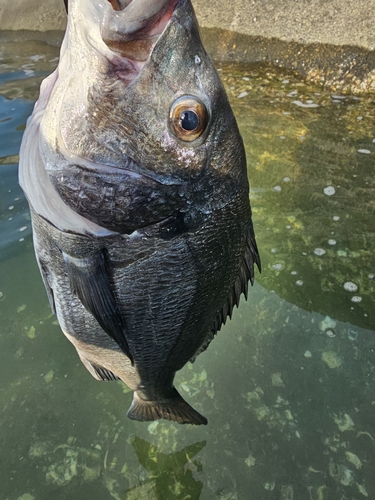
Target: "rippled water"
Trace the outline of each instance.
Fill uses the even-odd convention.
[[[264,268],[254,288],[205,353],[178,374],[176,388],[210,420],[207,427],[180,426],[164,421],[147,424],[132,422],[125,417],[132,396],[121,383],[97,383],[78,360],[75,350],[64,337],[50,311],[33,254],[28,208],[17,182],[18,151],[24,125],[38,94],[39,82],[57,63],[58,49],[41,43],[7,43],[0,44],[0,438],[0,498],[6,500],[98,500],[241,499],[348,500],[375,497],[375,385],[374,286],[375,282],[374,161],[375,149],[374,96],[338,96],[318,88],[306,86],[292,75],[254,66],[220,66],[246,144],[255,228]]]

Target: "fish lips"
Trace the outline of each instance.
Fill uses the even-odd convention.
[[[101,31],[101,35],[104,42],[111,50],[130,60],[144,62],[148,59],[152,49],[166,26],[170,20],[178,0],[129,0],[108,0],[112,8],[107,8],[102,20]]]

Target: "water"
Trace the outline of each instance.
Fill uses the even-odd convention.
[[[28,208],[17,182],[18,149],[24,125],[37,95],[41,79],[56,66],[57,48],[40,43],[0,43],[0,379],[0,500],[111,500],[219,499],[224,500],[355,500],[375,497],[375,372],[375,348],[373,299],[375,280],[375,244],[373,159],[375,153],[374,96],[336,96],[317,87],[306,86],[292,75],[254,66],[219,66],[246,143],[255,227],[264,268],[250,294],[204,354],[178,374],[175,385],[191,404],[210,419],[207,427],[180,426],[163,421],[143,425],[125,418],[132,396],[121,383],[99,383],[93,379],[78,360],[75,350],[64,337],[50,311],[33,254]]]

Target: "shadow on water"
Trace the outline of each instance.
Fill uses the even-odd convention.
[[[201,442],[188,446],[181,450],[173,453],[166,454],[161,452],[147,441],[135,436],[132,440],[132,445],[140,463],[148,474],[148,478],[139,485],[128,491],[124,496],[124,500],[164,500],[175,499],[182,500],[186,498],[200,498],[202,487],[202,482],[194,480],[193,469],[202,470],[202,464],[196,460],[192,460],[205,446],[207,442]]]
[[[38,94],[39,71],[52,71],[58,49],[39,43],[0,45],[0,125],[7,139],[0,142],[0,381],[0,471],[1,499],[8,500],[110,500],[152,499],[231,500],[348,500],[375,497],[375,428],[373,415],[375,387],[375,343],[372,301],[375,271],[373,206],[374,104],[372,97],[335,96],[299,82],[292,75],[254,66],[220,66],[221,72],[246,143],[256,231],[265,269],[234,317],[193,365],[187,365],[176,377],[176,387],[191,404],[210,419],[207,427],[180,426],[164,421],[142,424],[125,418],[132,396],[123,383],[96,383],[78,360],[75,350],[63,336],[50,310],[34,257],[26,203],[16,183],[16,162],[22,128]]]

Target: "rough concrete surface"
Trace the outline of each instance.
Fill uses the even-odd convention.
[[[284,41],[294,41],[302,43],[324,43],[338,45],[354,45],[364,47],[370,50],[375,50],[375,0],[356,0],[352,1],[340,0],[213,0],[193,0],[201,25],[210,28],[216,27],[254,36],[261,36],[267,38],[277,38]]]
[[[302,43],[325,43],[337,45],[355,45],[371,50],[375,50],[375,0],[358,0],[352,1],[338,0],[212,0],[192,0],[202,27],[223,29],[254,36],[261,36],[267,38],[277,38],[284,41],[294,41]],[[0,30],[60,30],[65,28],[65,14],[62,0],[0,0]]]
[[[38,31],[59,30],[64,30],[66,23],[66,16],[64,6],[62,0],[0,0],[0,30],[34,30]]]

